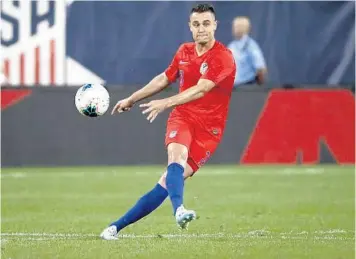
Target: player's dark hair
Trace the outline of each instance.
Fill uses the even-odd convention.
[[[201,4],[198,4],[191,9],[191,14],[194,13],[199,13],[210,12],[214,14],[215,17],[215,11],[214,7],[210,4],[205,3],[203,4],[199,3]]]

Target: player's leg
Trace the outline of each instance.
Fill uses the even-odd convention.
[[[208,161],[216,149],[218,145],[219,141],[215,138],[211,138],[208,134],[203,134],[206,132],[201,132],[201,134],[196,134],[196,139],[193,139],[191,143],[189,152],[188,165],[192,168],[191,172],[191,176],[196,172]],[[196,217],[195,211],[185,209],[183,205],[177,209],[176,216],[176,220],[178,224],[182,229],[186,229],[190,221],[194,220]]]
[[[124,228],[129,225],[141,219],[149,214],[159,207],[167,197],[168,193],[166,189],[166,179],[167,171],[161,177],[155,187],[140,198],[133,207],[128,210],[123,216],[116,221],[112,223],[102,232],[100,236],[104,239],[108,240],[112,240],[117,239],[117,233]],[[191,167],[187,165],[184,172],[184,177],[185,179],[192,175],[193,171]]]
[[[182,118],[175,117],[175,118],[169,120],[167,124],[167,128],[165,142],[167,149],[168,161],[167,165],[166,186],[172,205],[173,211],[173,215],[175,215],[177,210],[183,203],[184,178],[183,173],[187,163],[190,145],[192,140],[193,135],[193,131],[191,125]]]
[[[176,222],[181,229],[187,229],[189,222],[196,219],[196,215],[195,211],[191,210],[185,208],[183,204],[184,180],[192,176],[196,171],[197,167],[195,167],[191,160],[187,157],[185,152],[182,152],[183,148],[177,143],[170,143],[167,148],[168,154],[168,162],[167,173],[160,179],[163,186],[165,182],[165,184],[171,201]],[[182,175],[181,171],[176,169],[179,167],[185,162],[185,168],[189,168],[189,170],[185,170],[184,174]],[[174,170],[171,170],[173,166]]]
[[[123,228],[133,223],[147,215],[160,206],[165,199],[169,195],[174,202],[175,206],[181,205],[182,193],[184,178],[183,176],[186,165],[188,154],[188,148],[192,138],[190,128],[184,121],[175,119],[174,121],[169,121],[167,124],[167,132],[165,141],[168,152],[168,164],[166,176],[166,188],[162,187],[162,185],[158,184],[149,192],[139,199],[135,205],[122,217],[118,220],[114,222],[106,229],[102,232],[101,237],[105,239],[117,239],[116,234]]]
[[[188,149],[185,145],[178,143],[170,143],[167,147],[168,161],[166,181],[166,185],[168,193],[172,204],[173,210],[173,214],[175,215],[177,210],[183,203],[184,178],[183,173],[184,175],[184,169],[187,163],[188,155]]]
[[[196,215],[195,211],[186,209],[183,205],[182,203],[176,210],[175,213],[176,222],[181,229],[187,229],[189,222],[195,219]],[[186,165],[185,170],[183,176],[184,180],[185,180],[193,175],[195,171],[190,164],[188,159],[188,163]],[[159,182],[163,187],[167,188],[167,181],[168,171],[162,175],[162,176],[159,181]]]
[[[184,180],[188,179],[190,177],[194,174],[194,172],[191,166],[187,163],[185,168],[183,176],[184,176]],[[167,189],[166,185],[167,171],[165,171],[164,175],[163,173],[158,182],[158,184],[160,184],[163,188]],[[168,197],[168,193],[167,191],[167,195]]]
[[[121,218],[110,224],[116,226],[117,233],[118,232],[125,227],[137,221],[146,216],[152,212],[160,206],[167,197],[168,193],[166,189],[165,176],[168,172],[165,172],[154,187],[154,188],[142,196],[131,209],[126,212]],[[183,175],[191,175],[192,170],[188,165]]]

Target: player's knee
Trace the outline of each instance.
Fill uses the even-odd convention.
[[[167,189],[166,184],[166,182],[167,170],[160,178],[158,182],[163,188]]]
[[[178,163],[184,167],[186,166],[186,164],[188,157],[188,151],[187,147],[181,144],[175,143],[171,143],[168,147],[167,152],[168,150],[168,164],[174,163]]]
[[[184,180],[185,180],[192,176],[193,175],[193,171],[189,165],[187,165],[185,169],[183,174]],[[158,185],[159,183],[163,188],[167,189],[166,184],[167,171],[165,171],[162,175],[158,181]]]

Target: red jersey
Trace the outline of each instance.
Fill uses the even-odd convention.
[[[197,85],[199,79],[207,79],[214,82],[216,86],[201,98],[174,108],[170,115],[170,119],[177,117],[184,117],[191,120],[194,124],[197,123],[204,127],[216,127],[223,131],[227,118],[229,104],[235,77],[236,67],[233,56],[229,49],[225,47],[222,43],[216,41],[213,47],[208,51],[199,57],[195,48],[195,43],[185,43],[180,46],[173,59],[170,65],[165,71],[165,73],[171,83],[175,81],[178,77],[180,81],[179,93],[193,86]]]

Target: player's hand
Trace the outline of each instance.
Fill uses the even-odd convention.
[[[143,110],[142,114],[146,114],[149,113],[147,117],[147,120],[149,120],[151,124],[154,121],[158,114],[165,110],[168,106],[168,104],[167,100],[163,99],[161,100],[155,100],[148,102],[150,103],[141,104],[140,107],[144,107],[148,109]]]
[[[119,113],[121,113],[125,111],[129,111],[134,104],[134,103],[130,98],[126,98],[126,99],[121,100],[117,102],[117,103],[114,107],[111,113],[113,115],[115,112],[116,111]]]

